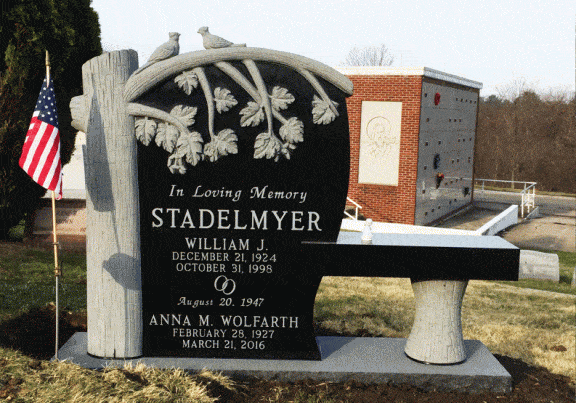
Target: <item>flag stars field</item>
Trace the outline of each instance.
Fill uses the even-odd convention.
[[[23,151],[19,163],[20,165],[32,179],[44,187],[55,192],[60,199],[62,195],[62,182],[60,152],[60,139],[58,126],[58,118],[52,79],[48,82],[45,78],[41,89],[24,144]]]

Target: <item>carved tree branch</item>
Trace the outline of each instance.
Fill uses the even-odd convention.
[[[296,99],[283,87],[275,87],[269,93],[260,71],[254,60],[246,58],[242,60],[250,75],[249,77],[229,63],[222,60],[213,61],[212,65],[219,69],[244,89],[253,100],[241,112],[241,125],[259,126],[266,114],[267,130],[256,137],[254,157],[278,160],[280,154],[289,159],[291,151],[295,149],[297,143],[303,141],[303,123],[296,117],[286,119],[280,112]],[[229,92],[226,88],[224,95],[219,87],[214,94],[203,66],[198,66],[177,77],[175,81],[187,94],[200,83],[206,100],[208,115],[208,129],[211,141],[204,146],[204,156],[209,156],[211,161],[217,160],[220,156],[237,152],[237,137],[231,129],[226,129],[216,135],[214,131],[217,106],[219,112],[221,104],[215,105],[216,101],[226,104]],[[314,123],[328,124],[338,115],[336,108],[337,104],[331,100],[315,76],[303,66],[294,67],[308,82],[320,97],[314,96],[312,113]],[[175,116],[184,111],[168,113],[138,104],[131,104],[132,115],[151,117],[171,123],[183,133],[190,134],[184,126],[188,123]],[[176,153],[168,160],[171,171],[185,172],[182,158]],[[274,118],[281,123],[278,137],[274,132]]]
[[[258,91],[239,70],[234,67],[229,63],[225,62],[218,62],[214,65],[227,74],[233,79],[260,105],[262,105],[262,99]],[[282,116],[279,112],[272,108],[272,115],[283,124],[287,124],[287,119]]]
[[[293,68],[297,66],[327,80],[347,94],[352,95],[353,91],[352,82],[345,76],[334,69],[308,58],[290,53],[252,47],[244,48],[227,48],[196,51],[182,54],[154,64],[137,75],[132,75],[126,84],[124,94],[126,101],[132,101],[166,79],[182,71],[196,67],[206,65],[225,60],[249,60],[272,62]]]
[[[340,116],[333,104],[333,102],[328,96],[321,85],[318,81],[314,75],[307,70],[302,68],[298,68],[297,70],[301,75],[305,77],[317,92],[320,96],[329,106],[331,110],[336,116]]]
[[[288,122],[288,120],[282,116],[279,112],[274,109],[272,109],[272,115],[283,124],[287,124]]]
[[[273,134],[272,121],[272,109],[270,101],[266,87],[258,68],[253,60],[246,59],[242,61],[246,66],[252,77],[260,94],[267,118],[268,127],[268,131],[271,135]]]
[[[174,116],[161,110],[144,105],[136,103],[128,103],[127,106],[127,111],[129,115],[136,116],[140,116],[153,118],[161,120],[171,124],[178,128],[183,134],[190,134],[187,128]]]
[[[258,104],[261,104],[261,99],[260,95],[257,90],[246,78],[241,72],[229,63],[225,62],[218,62],[213,64],[222,71],[227,74],[247,92]]]
[[[196,74],[201,85],[204,93],[208,109],[208,119],[209,133],[212,140],[216,137],[214,133],[214,126],[215,112],[214,101],[211,88],[208,80],[206,76],[202,67],[198,67],[193,69]]]
[[[86,90],[84,95],[73,97],[70,102],[70,107],[72,119],[71,125],[76,129],[87,133],[89,129],[90,118],[92,115],[92,111],[94,108],[95,97],[94,99],[94,92],[92,88]]]

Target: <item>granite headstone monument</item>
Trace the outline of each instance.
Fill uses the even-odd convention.
[[[142,265],[143,332],[143,354],[149,356],[234,357],[320,359],[311,322],[315,294],[322,276],[302,270],[306,263],[300,249],[301,241],[336,242],[347,193],[349,169],[348,123],[345,98],[350,94],[345,77],[340,77],[341,87],[319,76],[313,65],[306,68],[302,57],[250,48],[229,48],[207,63],[206,55],[216,51],[203,51],[189,56],[184,70],[163,80],[130,102],[130,110],[135,116],[135,133],[138,140],[138,176]],[[284,57],[284,64],[271,60],[274,56]]]
[[[416,317],[412,332],[401,349],[413,360],[436,364],[454,364],[466,361],[466,350],[460,325],[460,309],[468,279],[518,280],[518,249],[498,237],[391,234],[372,234],[368,227],[362,234],[339,232],[347,194],[350,163],[346,98],[352,94],[351,80],[329,67],[303,56],[234,44],[213,35],[204,27],[200,29],[206,50],[179,54],[178,33],[170,33],[170,40],[158,48],[144,66],[137,70],[137,54],[132,49],[104,54],[83,65],[84,95],[72,99],[73,126],[87,133],[86,161],[88,294],[88,331],[85,348],[90,356],[111,359],[178,357],[188,363],[207,358],[259,358],[264,362],[290,359],[316,361],[346,353],[348,340],[316,339],[313,327],[313,305],[318,286],[323,275],[346,276],[410,277],[416,297]],[[499,388],[509,390],[510,378],[498,376]],[[318,348],[317,340],[323,340],[325,351]]]

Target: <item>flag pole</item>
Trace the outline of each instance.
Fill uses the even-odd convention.
[[[58,361],[59,339],[59,278],[61,274],[58,261],[58,245],[56,226],[56,211],[55,202],[56,198],[54,189],[51,191],[52,209],[53,244],[55,275],[55,302],[56,306],[55,321],[55,357]],[[50,64],[48,51],[46,49],[46,56],[45,60],[46,68],[46,86],[49,87],[50,77]]]

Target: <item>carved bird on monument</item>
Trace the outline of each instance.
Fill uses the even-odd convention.
[[[197,32],[202,35],[203,39],[203,45],[205,49],[213,49],[229,47],[246,47],[246,44],[235,44],[227,40],[215,35],[209,33],[208,27],[201,27]]]
[[[179,54],[179,42],[178,42],[180,34],[176,32],[170,32],[169,35],[169,41],[166,42],[158,47],[152,54],[146,64],[145,64],[133,73],[136,74],[155,63],[169,58],[175,56]]]

